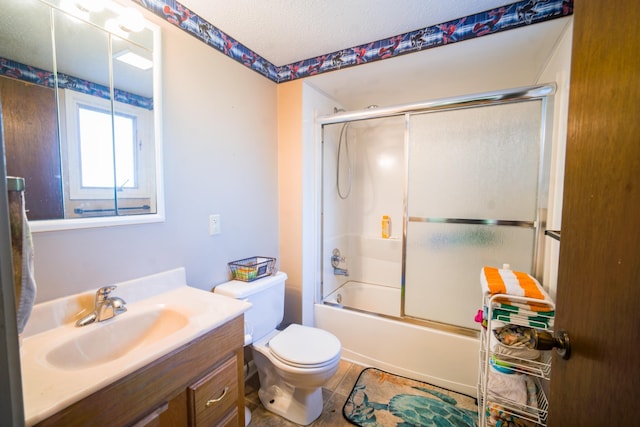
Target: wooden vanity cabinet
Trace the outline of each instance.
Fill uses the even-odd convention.
[[[237,365],[236,357],[231,357],[224,362],[218,367],[187,389],[189,417],[190,425],[197,427],[203,427],[215,425],[216,421],[222,419],[224,415],[234,408],[238,399]]]
[[[41,422],[37,426],[133,426],[137,427],[148,426],[168,427],[191,426],[244,426],[244,385],[243,362],[244,326],[243,314],[146,366],[66,408]]]

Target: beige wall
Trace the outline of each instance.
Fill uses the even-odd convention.
[[[319,178],[320,164],[320,135],[316,132],[315,117],[331,114],[334,107],[342,107],[339,103],[315,88],[306,80],[283,83],[278,85],[278,140],[279,179],[280,233],[280,266],[288,275],[284,323],[294,322],[309,325],[315,325],[313,304],[315,299],[316,285],[320,279],[318,272],[318,258],[320,254],[319,230],[320,216]]]
[[[280,269],[288,274],[286,289],[285,316],[284,323],[301,322],[302,298],[302,202],[301,197],[303,189],[302,169],[303,165],[302,158],[302,98],[302,80],[298,80],[278,85],[277,93],[278,101],[278,195],[280,237]]]

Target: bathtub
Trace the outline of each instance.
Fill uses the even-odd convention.
[[[325,302],[331,305],[391,316],[396,317],[400,317],[401,292],[400,288],[372,284],[355,281],[348,281],[325,298]]]
[[[400,289],[389,287],[350,281],[325,298],[326,303],[314,304],[315,325],[332,333],[340,339],[342,346],[342,358],[353,363],[374,367],[399,375],[415,379],[471,396],[476,396],[479,360],[479,341],[477,337],[464,335],[407,321],[399,318],[400,296]]]

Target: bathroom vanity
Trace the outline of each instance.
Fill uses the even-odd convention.
[[[21,346],[21,357],[26,425],[49,426],[177,426],[231,426],[244,425],[244,390],[243,371],[244,313],[251,305],[184,285],[184,270],[177,270],[117,285],[113,293],[127,302],[127,311],[109,320],[79,327],[74,324],[92,305],[90,293],[36,305]]]
[[[243,316],[239,316],[190,343],[75,403],[37,424],[37,426],[114,426],[118,425],[155,426],[237,426],[243,417],[244,385],[242,379],[243,351]]]

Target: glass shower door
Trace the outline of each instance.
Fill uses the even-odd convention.
[[[416,114],[410,117],[407,202],[407,223],[405,249],[404,315],[472,329],[479,329],[473,318],[481,303],[479,280],[480,270],[484,265],[499,266],[508,262],[514,270],[532,272],[535,250],[542,137],[542,100]]]

